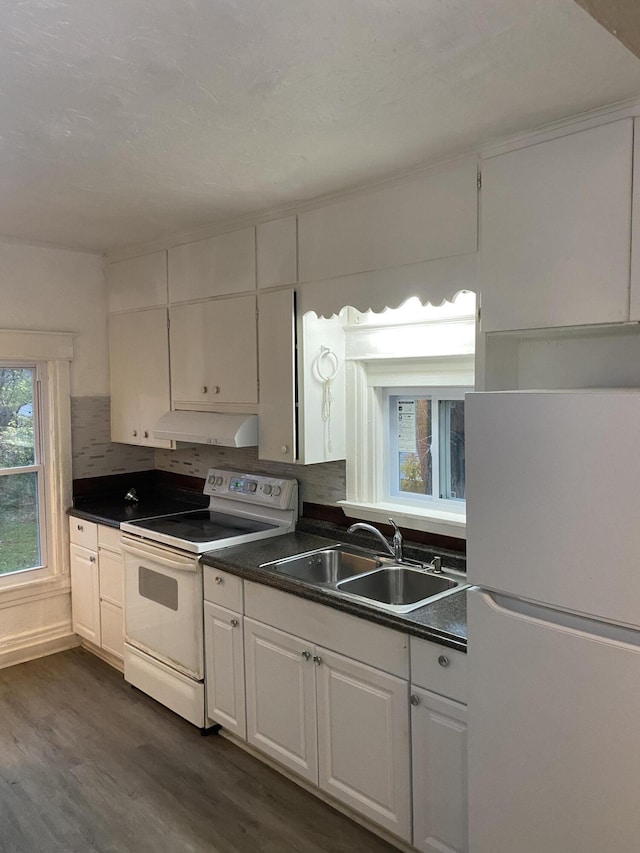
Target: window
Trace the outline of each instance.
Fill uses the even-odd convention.
[[[45,468],[40,426],[41,399],[39,391],[41,384],[37,365],[0,364],[0,575],[42,568],[46,563],[46,530],[44,501],[45,489]]]
[[[458,509],[465,499],[464,414],[463,391],[472,389],[449,389],[407,388],[398,393],[398,389],[386,389],[384,393],[385,405],[389,420],[388,443],[388,459],[389,465],[386,497],[391,501],[395,500],[434,505],[454,510]]]

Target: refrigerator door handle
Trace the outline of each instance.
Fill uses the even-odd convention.
[[[601,640],[609,644],[613,643],[640,650],[640,628],[627,627],[604,622],[582,615],[567,612],[524,600],[482,590],[476,593],[483,599],[486,605],[495,611],[512,618],[542,625],[555,630],[577,636],[587,636]]]

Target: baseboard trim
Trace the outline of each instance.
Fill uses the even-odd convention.
[[[34,637],[11,646],[0,650],[0,669],[10,667],[79,646],[79,638],[73,633],[66,632],[58,636],[38,638]]]
[[[105,650],[82,638],[81,638],[79,643],[82,647],[120,672],[124,673],[124,660]]]

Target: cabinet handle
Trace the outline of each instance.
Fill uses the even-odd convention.
[[[438,662],[441,667],[445,668],[449,666],[450,662],[449,658],[448,657],[444,655],[440,655],[438,658]]]
[[[96,562],[96,557],[92,555],[89,558],[89,562],[93,564],[94,563]]]
[[[218,586],[219,585],[223,584],[224,580],[223,577],[219,576],[215,576],[215,582]]]
[[[231,619],[230,622],[231,627],[235,628],[238,627],[240,621],[234,618],[235,619]]]
[[[137,430],[132,430],[132,435],[133,437],[137,437],[138,433]]]
[[[322,664],[323,662],[322,658],[320,656],[316,655],[314,655],[313,658],[314,663],[318,666]]]
[[[77,524],[77,530],[81,532],[85,529],[84,528],[82,524]]]
[[[207,387],[206,385],[201,387],[201,393],[206,394],[208,393],[208,385]]]
[[[149,438],[149,432],[145,430],[143,434],[144,438]]]
[[[410,702],[412,706],[416,706],[420,705],[420,698],[419,696],[415,694],[411,694],[410,698]]]
[[[301,655],[302,657],[305,661],[309,661],[312,657],[310,652],[305,650],[306,651],[302,651]]]
[[[220,390],[220,386],[213,386],[213,393],[215,394],[219,394],[221,389]]]

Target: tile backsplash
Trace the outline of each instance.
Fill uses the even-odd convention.
[[[242,448],[212,447],[205,445],[194,445],[180,450],[155,450],[155,468],[159,470],[205,478],[209,467],[218,467],[237,470],[249,473],[257,473],[298,479],[301,499],[304,502],[332,505],[337,501],[345,498],[345,461],[329,462],[306,466],[259,460],[256,447]]]
[[[154,467],[154,449],[114,443],[110,439],[110,396],[97,396],[95,397],[71,397],[72,466],[74,480],[150,469]]]

